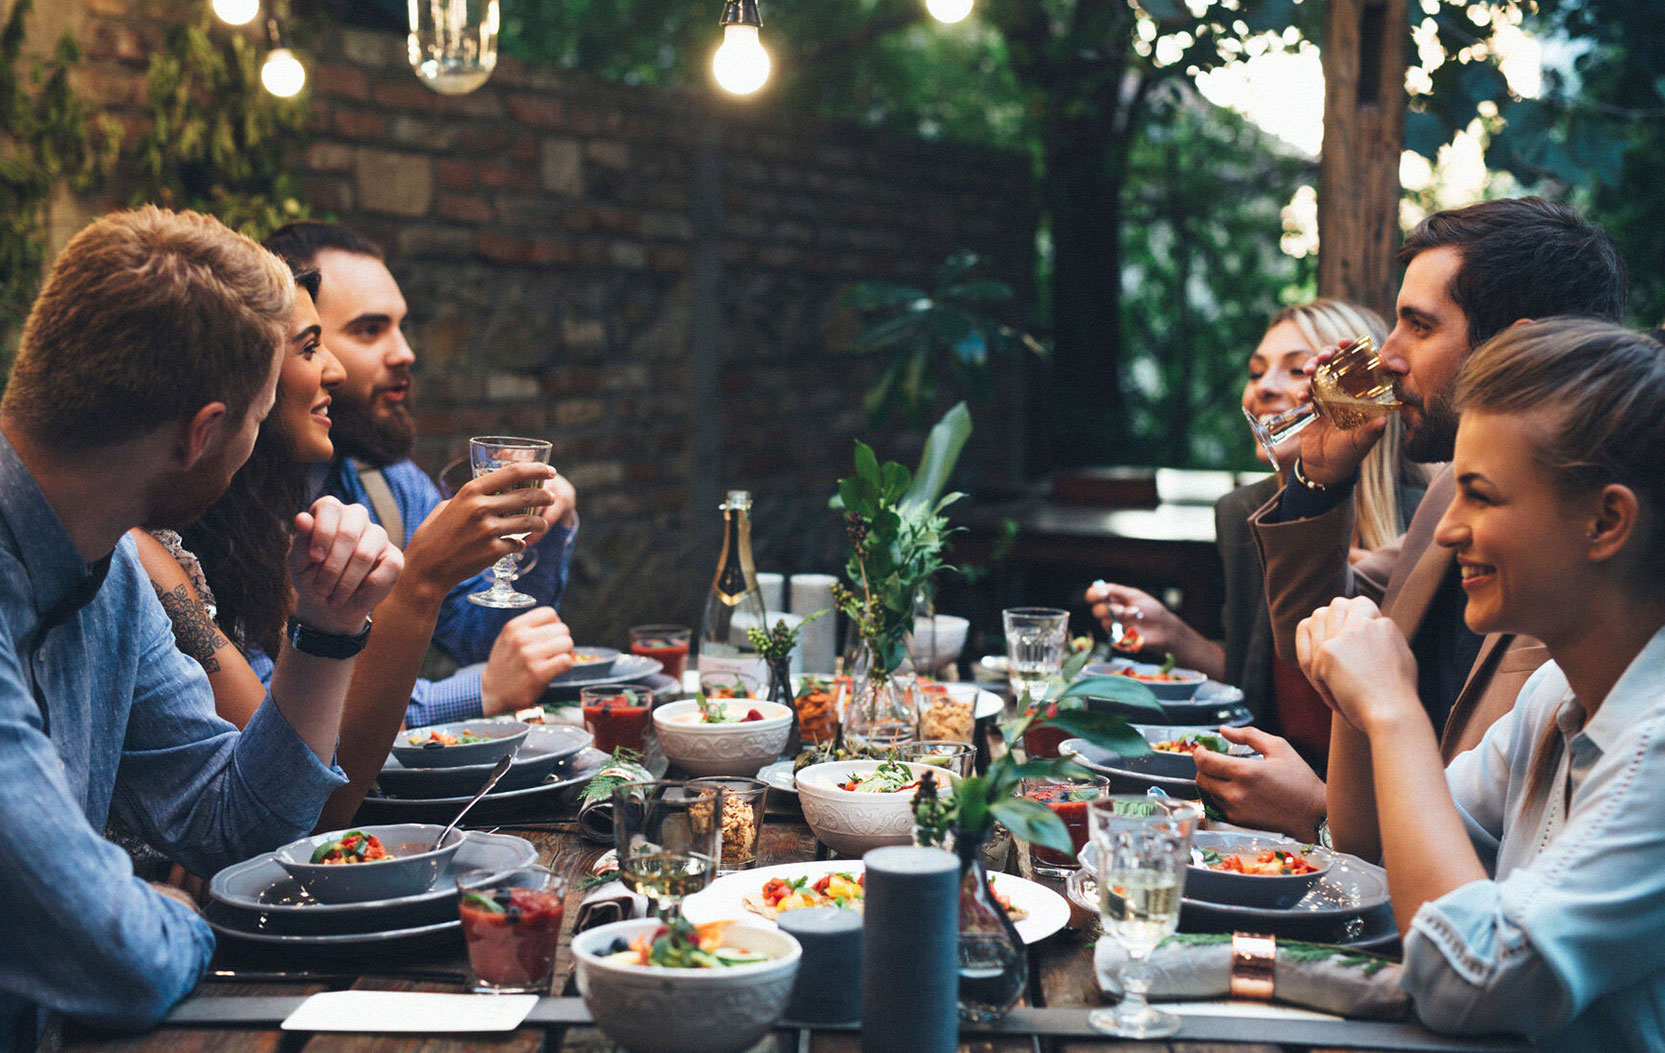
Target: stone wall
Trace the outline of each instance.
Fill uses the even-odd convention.
[[[717,502],[730,486],[754,491],[758,565],[789,572],[833,569],[841,538],[826,503],[836,477],[849,471],[852,437],[911,464],[920,436],[867,431],[859,401],[874,366],[845,347],[860,323],[837,304],[846,284],[875,277],[921,283],[950,252],[968,247],[994,260],[994,273],[1028,293],[1035,220],[1028,159],[760,112],[708,96],[621,88],[503,61],[490,82],[472,95],[441,97],[419,84],[406,65],[402,35],[341,29],[302,46],[309,65],[313,132],[300,164],[310,205],[382,242],[411,309],[408,333],[418,355],[419,462],[432,471],[464,452],[469,434],[516,433],[551,438],[557,466],[577,484],[583,522],[566,614],[580,640],[618,644],[624,625],[646,620],[696,621],[716,556]],[[85,89],[104,106],[127,107],[139,99],[144,58],[171,17],[197,6],[162,0],[79,0]],[[973,409],[979,431],[967,460],[976,473],[1008,479],[1022,469],[1022,383],[1001,383],[998,404]]]

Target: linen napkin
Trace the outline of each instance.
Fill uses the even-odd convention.
[[[1408,1015],[1410,1001],[1399,985],[1401,966],[1382,957],[1341,947],[1279,940],[1273,968],[1273,1001],[1360,1019],[1400,1019]],[[1154,1002],[1230,998],[1233,949],[1230,934],[1181,934],[1169,938],[1152,953],[1147,963],[1151,984],[1148,997]],[[1128,955],[1115,939],[1107,935],[1096,941],[1094,964],[1101,989],[1113,998],[1121,998],[1120,976]]]
[[[656,777],[641,763],[615,755],[608,763],[594,774],[578,795],[581,802],[578,814],[580,833],[589,839],[605,844],[612,844],[614,839],[612,796],[612,789],[619,784],[637,781],[653,781]]]
[[[579,932],[608,923],[647,916],[648,903],[646,898],[628,888],[616,876],[618,864],[616,851],[609,851],[599,858],[591,869],[592,876],[616,875],[610,879],[591,888],[577,908],[574,921],[574,931]]]

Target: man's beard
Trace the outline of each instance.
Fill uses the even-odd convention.
[[[338,457],[343,456],[357,458],[377,467],[385,467],[407,458],[414,444],[415,424],[406,406],[396,403],[389,405],[389,414],[379,419],[370,412],[366,404],[343,393],[337,393],[330,407],[332,426],[331,437]]]
[[[1402,443],[1404,457],[1416,463],[1431,464],[1452,461],[1459,417],[1454,403],[1449,393],[1422,404],[1420,422],[1412,428],[1408,428]]]

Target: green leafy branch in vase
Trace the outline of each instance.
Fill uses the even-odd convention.
[[[951,408],[929,433],[917,472],[893,461],[880,465],[872,449],[858,440],[855,445],[855,475],[838,481],[838,493],[831,504],[844,511],[850,552],[845,573],[853,587],[834,586],[835,606],[852,619],[872,654],[874,675],[886,675],[900,666],[905,657],[905,635],[912,626],[916,600],[936,573],[948,567],[944,557],[948,535],[954,532],[941,512],[964,494],[942,493],[971,429],[970,415],[963,402]]]
[[[956,843],[982,843],[998,821],[1019,838],[1074,858],[1073,842],[1061,818],[1044,803],[1019,796],[1020,782],[1026,778],[1085,778],[1094,774],[1067,757],[1019,761],[1011,749],[993,760],[983,775],[963,778],[954,789],[951,808],[944,807],[934,791],[914,795],[915,817],[921,844],[944,844],[951,833]],[[1106,699],[1139,713],[1146,722],[1161,722],[1166,714],[1148,687],[1122,676],[1079,676],[1090,656],[1081,652],[1066,662],[1060,675],[1037,700],[1025,692],[1018,705],[1020,716],[1000,728],[1008,744],[1020,742],[1026,729],[1048,725],[1125,758],[1149,754],[1149,744],[1124,715],[1087,709],[1087,699]]]

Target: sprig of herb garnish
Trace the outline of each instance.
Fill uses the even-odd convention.
[[[613,772],[612,769],[628,765],[641,766],[642,758],[640,752],[624,747],[619,747],[614,752],[606,765],[584,786],[579,796],[581,802],[601,801],[609,799],[614,789],[621,785],[638,780],[623,772]]]

